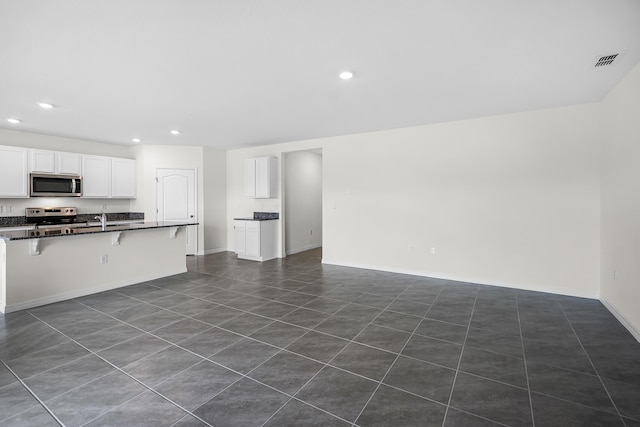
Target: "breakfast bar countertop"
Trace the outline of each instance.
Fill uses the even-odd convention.
[[[197,222],[186,222],[182,223],[170,222],[164,222],[141,222],[123,223],[107,224],[104,229],[99,225],[93,225],[93,224],[78,226],[61,225],[56,227],[44,228],[33,228],[25,230],[3,231],[0,227],[0,239],[8,241],[72,236],[77,235],[106,233],[107,232],[116,232],[142,230],[197,225]]]

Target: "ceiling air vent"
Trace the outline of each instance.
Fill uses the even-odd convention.
[[[623,52],[609,54],[607,55],[598,56],[594,58],[594,68],[600,68],[608,66],[613,65],[619,62],[623,55],[624,55],[625,51],[621,51]]]

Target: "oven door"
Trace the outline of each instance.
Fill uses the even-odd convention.
[[[62,175],[40,174],[30,174],[30,195],[33,197],[77,197],[81,196],[81,180],[80,176],[74,175]]]

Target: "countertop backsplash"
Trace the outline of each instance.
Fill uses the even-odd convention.
[[[259,220],[264,220],[279,219],[279,212],[254,212],[253,214],[253,218]]]

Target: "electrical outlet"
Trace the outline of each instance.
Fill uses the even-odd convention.
[[[108,255],[102,255],[100,259],[102,265],[103,264],[107,264],[108,262]]]
[[[3,213],[3,206],[0,206],[0,213]]]
[[[4,208],[4,212],[6,213],[10,213],[12,210],[12,206],[10,205],[6,205]]]
[[[313,233],[313,231],[311,228],[310,230],[310,235],[314,234]]]
[[[435,247],[431,247],[430,252],[433,255],[437,254],[436,253],[436,249]]]
[[[409,251],[410,253],[414,253],[415,251],[415,247],[414,245],[410,245],[409,247]]]

